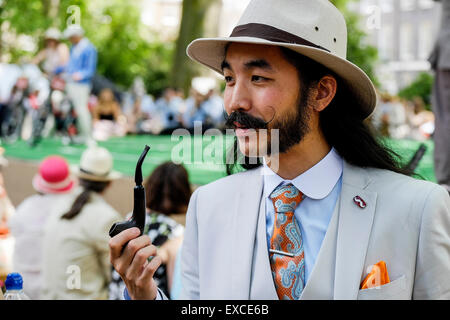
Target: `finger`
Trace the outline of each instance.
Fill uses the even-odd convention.
[[[146,266],[143,271],[141,275],[138,279],[136,284],[140,287],[144,287],[149,285],[154,275],[154,274],[161,264],[162,260],[160,256],[156,255]]]
[[[134,228],[127,229],[121,232],[117,235],[110,239],[109,243],[110,251],[110,257],[111,263],[116,259],[120,257],[122,253],[122,250],[125,244],[133,239],[137,238],[140,234],[140,230],[139,229],[134,227]]]
[[[137,238],[130,240],[123,250],[122,254],[120,259],[123,260],[122,263],[127,263],[126,265],[127,267],[131,264],[136,253],[137,252],[141,249],[148,246],[151,246],[151,240],[149,236],[145,235],[144,235]]]
[[[136,252],[134,256],[133,260],[127,271],[126,276],[127,281],[133,281],[138,279],[143,270],[145,266],[147,266],[148,262],[147,262],[149,257],[156,256],[157,252],[157,250],[155,246],[151,245],[146,247],[145,247]]]

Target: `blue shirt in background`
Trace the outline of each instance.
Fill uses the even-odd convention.
[[[71,76],[75,73],[81,73],[81,79],[78,83],[90,84],[94,75],[96,71],[97,63],[97,51],[93,44],[86,38],[82,38],[77,44],[72,46],[70,50],[70,57],[68,62],[64,67],[59,67],[55,70],[55,74],[60,74],[58,73],[64,72]]]

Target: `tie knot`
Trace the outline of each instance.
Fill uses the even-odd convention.
[[[293,212],[302,200],[302,193],[292,184],[285,185],[279,186],[271,193],[270,197],[273,203],[276,212]]]

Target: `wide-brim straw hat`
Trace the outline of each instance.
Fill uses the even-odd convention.
[[[69,39],[73,36],[83,36],[84,34],[84,30],[80,25],[76,24],[71,24],[73,25],[69,25],[64,31],[63,34],[64,38]]]
[[[72,175],[68,164],[66,160],[59,156],[49,156],[42,161],[39,167],[38,174],[35,175],[32,181],[33,188],[37,191],[44,194],[64,194],[72,191],[77,184],[76,178]]]
[[[45,33],[44,39],[50,39],[59,41],[60,40],[62,35],[60,31],[58,29],[54,28],[49,28]]]
[[[349,93],[348,105],[353,104],[358,115],[364,119],[372,113],[377,103],[376,89],[366,73],[354,64],[347,60],[347,29],[344,17],[334,5],[327,0],[252,0],[245,10],[237,25],[229,37],[215,38],[202,38],[192,41],[187,48],[187,55],[192,59],[222,74],[221,65],[225,58],[225,49],[228,43],[243,43],[259,45],[268,45],[284,47],[297,52],[323,65],[340,77]]]
[[[81,179],[93,181],[105,182],[115,180],[123,176],[117,171],[113,170],[113,158],[110,152],[106,149],[98,146],[94,146],[90,147],[84,151],[81,157],[79,166],[72,166],[73,172]]]

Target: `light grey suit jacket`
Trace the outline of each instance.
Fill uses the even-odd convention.
[[[385,170],[358,168],[344,162],[342,191],[340,195],[314,267],[300,299],[450,299],[450,197],[443,188],[433,183],[417,180]],[[188,210],[182,258],[183,299],[278,299],[272,278],[266,241],[265,208],[263,198],[263,177],[259,168],[249,171],[229,176],[197,189],[192,196]],[[376,289],[360,290],[360,284],[370,271],[370,266],[385,260],[391,282]],[[368,205],[363,209],[356,205],[352,198],[359,195]]]
[[[432,66],[432,69],[450,69],[450,0],[434,0],[442,3],[442,16],[441,21],[440,30],[438,34],[434,48],[430,56],[429,60]]]

